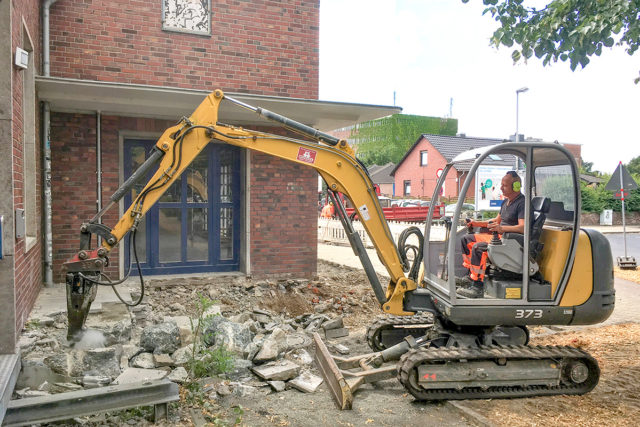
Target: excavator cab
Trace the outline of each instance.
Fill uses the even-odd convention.
[[[524,142],[493,145],[461,153],[445,168],[434,190],[434,200],[447,187],[451,188],[465,178],[458,191],[460,195],[453,217],[443,222],[434,221],[430,216],[426,222],[424,252],[424,289],[416,292],[429,294],[440,312],[457,325],[491,325],[580,324],[606,318],[612,310],[610,268],[606,255],[599,266],[593,265],[599,253],[610,256],[606,240],[599,233],[579,229],[580,199],[578,173],[572,154],[559,144]],[[458,294],[457,289],[461,283],[465,283],[470,272],[463,265],[462,237],[469,232],[487,235],[488,229],[470,229],[461,213],[465,197],[476,199],[477,217],[489,218],[496,216],[504,199],[499,189],[500,178],[515,168],[521,179],[521,191],[525,199],[525,225],[523,234],[513,233],[492,236],[481,264],[484,270],[484,283],[481,298],[466,298]],[[605,304],[595,304],[586,314],[579,306],[603,292],[609,295]]]

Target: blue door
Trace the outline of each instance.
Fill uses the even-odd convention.
[[[136,236],[136,249],[143,273],[149,275],[233,271],[239,271],[240,229],[242,218],[240,208],[240,151],[237,147],[209,144],[148,212],[141,224]],[[125,179],[143,163],[156,141],[137,139],[126,139],[124,143],[124,169]],[[130,204],[147,182],[140,182],[125,198],[126,207]],[[134,260],[127,236],[122,247],[125,251],[125,267]]]

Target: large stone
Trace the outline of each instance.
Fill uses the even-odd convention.
[[[126,384],[138,382],[148,382],[161,379],[167,376],[167,372],[163,370],[150,369],[132,368],[128,368],[117,377],[113,383],[114,384]]]
[[[280,353],[287,349],[286,333],[281,329],[276,327],[273,331],[264,341],[260,350],[253,360],[257,362],[263,362],[276,359]]]
[[[103,376],[99,376],[85,375],[82,379],[82,383],[85,388],[89,389],[93,388],[102,387],[110,384],[113,378]]]
[[[141,335],[140,342],[141,347],[156,354],[168,353],[172,353],[180,347],[180,331],[175,322],[166,322],[155,325],[151,325],[144,328]]]
[[[204,342],[209,346],[224,346],[230,351],[238,355],[242,356],[247,345],[252,342],[252,333],[247,325],[235,323],[221,316],[214,316],[207,324],[204,331]]]
[[[300,371],[300,366],[288,360],[280,360],[282,361],[268,363],[264,365],[252,368],[253,372],[261,378],[268,381],[286,381],[297,376]]]

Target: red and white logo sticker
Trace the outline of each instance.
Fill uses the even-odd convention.
[[[297,159],[298,160],[307,163],[311,164],[315,163],[317,152],[303,147],[300,147],[298,152]]]

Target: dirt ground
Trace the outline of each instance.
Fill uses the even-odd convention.
[[[501,400],[464,402],[465,406],[472,409],[496,424],[510,427],[540,425],[571,426],[595,426],[610,425],[625,426],[638,425],[638,417],[640,413],[640,348],[640,324],[625,324],[598,328],[592,328],[576,332],[561,333],[531,340],[533,345],[568,345],[582,348],[597,359],[601,370],[600,382],[593,391],[583,396],[559,396],[512,400]]]
[[[626,280],[632,281],[636,283],[640,283],[640,268],[637,268],[634,270],[627,269],[623,270],[617,267],[614,267],[614,275],[615,277],[619,277]]]
[[[204,412],[217,420],[215,425],[275,426],[296,426],[341,425],[348,426],[483,425],[483,418],[489,424],[514,426],[547,425],[636,425],[640,409],[640,324],[626,324],[534,337],[531,343],[543,345],[568,345],[582,347],[598,360],[602,373],[599,385],[588,395],[508,400],[463,401],[458,404],[481,415],[475,418],[449,403],[415,402],[395,379],[364,386],[356,392],[353,411],[341,411],[336,408],[324,383],[311,395],[292,390],[275,393],[264,383],[256,382],[259,392],[244,397],[233,394],[211,402]],[[349,356],[370,352],[364,336],[366,328],[380,312],[366,277],[362,271],[339,266],[319,261],[317,277],[311,280],[262,281],[247,279],[243,276],[220,276],[205,278],[149,279],[147,294],[155,316],[169,315],[173,316],[193,314],[198,293],[220,302],[223,315],[229,316],[258,307],[289,317],[321,311],[330,315],[341,314],[351,334],[333,343],[342,343],[350,349]],[[205,425],[202,407],[196,408],[185,398],[173,405],[170,419],[157,425]],[[145,409],[135,413],[102,415],[82,422],[88,425],[151,425],[149,410]]]

